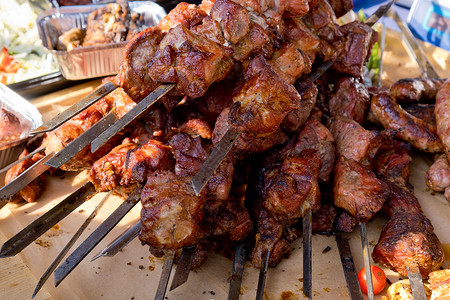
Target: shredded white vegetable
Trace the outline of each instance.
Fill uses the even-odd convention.
[[[17,73],[11,74],[0,73],[0,75],[6,75],[8,84],[14,83],[54,72],[58,70],[57,64],[53,60],[50,54],[46,52],[39,37],[36,21],[38,12],[34,11],[28,0],[0,0],[0,49],[6,47],[8,51],[17,61],[21,63],[21,67]]]

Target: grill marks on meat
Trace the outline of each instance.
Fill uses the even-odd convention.
[[[371,111],[378,122],[382,124],[384,128],[388,128],[397,130],[396,137],[411,143],[416,148],[422,151],[434,153],[442,151],[442,145],[433,127],[421,120],[413,116],[400,107],[390,96],[388,92],[384,91],[382,91],[371,97]]]
[[[178,176],[170,171],[158,171],[152,173],[148,178],[141,195],[141,202],[143,207],[141,213],[141,218],[142,228],[139,235],[140,240],[153,247],[161,249],[178,249],[187,246],[193,246],[204,237],[205,233],[201,225],[204,216],[203,207],[206,200],[206,192],[202,191],[197,197],[191,185],[191,178]]]
[[[27,202],[35,202],[40,196],[45,189],[45,184],[46,182],[44,174],[41,174],[29,184],[19,191],[19,192],[12,196],[11,201],[16,202],[26,201]],[[35,163],[45,156],[43,154],[37,153],[30,158],[23,161],[17,164],[7,171],[5,177],[5,186],[25,171]],[[19,159],[29,154],[29,153],[25,148],[24,151],[20,154]]]
[[[333,192],[335,205],[344,209],[357,219],[358,223],[366,223],[381,209],[389,194],[389,189],[386,183],[378,179],[373,172],[354,160],[342,156],[337,159],[334,171],[334,183]]]
[[[435,112],[436,119],[437,133],[441,141],[442,141],[444,153],[447,155],[447,159],[450,163],[450,79],[447,79],[443,84],[439,90],[436,97]]]
[[[444,81],[439,79],[417,78],[406,78],[399,80],[392,85],[389,92],[392,98],[394,98],[396,102],[401,104],[408,103],[416,103],[418,102],[434,100],[439,89]]]

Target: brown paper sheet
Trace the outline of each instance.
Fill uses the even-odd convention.
[[[139,218],[140,204],[138,204],[72,273],[57,288],[53,288],[53,277],[49,279],[42,294],[48,292],[53,299],[153,299],[157,287],[163,261],[150,255],[147,248],[140,245],[137,239],[127,246],[123,251],[112,258],[101,258],[91,263],[89,259]],[[17,274],[28,272],[38,279],[94,208],[104,194],[99,194],[77,209],[50,231],[18,255],[27,266],[28,270],[17,269]],[[86,174],[77,175],[68,173],[64,178],[50,178],[46,192],[38,203],[19,205],[9,205],[0,211],[0,232],[8,239],[56,204],[83,182]],[[333,237],[313,235],[313,299],[349,299],[348,293],[337,248]],[[218,254],[210,253],[207,262],[199,269],[191,272],[187,283],[173,291],[167,293],[167,299],[226,299],[232,265],[232,261]],[[450,205],[441,194],[432,194],[425,184],[424,175],[432,159],[428,156],[417,154],[411,166],[411,182],[415,188],[415,194],[419,200],[425,213],[434,225],[436,234],[447,249],[446,267],[450,267],[450,235],[448,231],[450,224]],[[275,268],[269,268],[264,299],[303,299],[302,288],[302,257],[301,239],[294,243],[289,258],[285,259]],[[389,33],[387,37],[383,77],[386,85],[404,77],[420,76],[420,72],[414,62],[410,61],[396,34]],[[98,85],[98,81],[41,98],[34,102],[44,115],[44,120],[49,115],[79,99]],[[0,283],[0,299],[23,299],[23,295],[31,295],[34,288],[21,283],[12,286],[4,272],[6,264],[0,259],[0,273],[6,279]],[[258,280],[258,271],[247,262],[242,283],[241,299],[254,299]],[[72,249],[79,245],[122,201],[113,195]],[[449,75],[447,53],[427,46],[426,50],[442,77]],[[368,237],[371,250],[378,240],[380,231],[386,220],[380,217],[368,223]],[[352,235],[350,242],[357,270],[363,267],[361,245],[358,229]],[[391,281],[395,282],[398,278],[396,273],[385,270]],[[21,290],[21,297],[14,294],[17,289]],[[329,246],[331,250],[325,253],[321,252]]]

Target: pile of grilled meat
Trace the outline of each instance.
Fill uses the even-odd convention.
[[[417,78],[399,81],[390,88],[366,88],[362,81],[363,67],[378,36],[371,28],[359,21],[338,26],[336,19],[352,8],[351,0],[257,1],[233,0],[205,0],[199,5],[181,3],[156,26],[140,32],[127,44],[125,57],[117,75],[111,79],[119,88],[57,129],[47,134],[43,142],[47,153],[57,152],[110,112],[121,117],[158,86],[165,83],[175,83],[176,87],[149,109],[143,118],[136,120],[95,153],[88,146],[60,168],[65,171],[90,170],[89,179],[99,192],[113,190],[125,197],[137,186],[142,186],[141,239],[155,256],[162,256],[166,251],[197,245],[193,268],[201,265],[211,244],[229,245],[247,239],[251,245],[250,259],[254,266],[260,267],[263,253],[270,249],[269,266],[275,266],[290,249],[290,245],[299,235],[300,219],[311,209],[313,213],[313,231],[318,232],[351,231],[356,225],[370,221],[379,211],[389,218],[373,253],[373,259],[406,276],[405,265],[416,263],[424,277],[441,266],[444,260],[443,250],[430,222],[423,213],[408,181],[412,147],[428,153],[443,153],[436,162],[448,168],[450,141],[448,108],[450,82]],[[191,185],[192,179],[226,131],[231,130],[242,132],[201,193],[197,197]],[[45,185],[41,177],[17,195],[28,201],[36,201]],[[314,82],[307,77],[321,61],[333,61],[332,67]],[[428,175],[430,185],[445,189],[441,173],[434,172],[433,166]],[[244,197],[242,190],[233,188],[246,183],[247,178],[252,197]],[[8,180],[18,175],[24,168],[20,164],[9,171]]]

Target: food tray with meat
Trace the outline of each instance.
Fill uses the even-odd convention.
[[[121,61],[124,55],[124,48],[128,40],[128,36],[124,38],[115,35],[112,40],[97,40],[96,43],[84,43],[79,47],[69,50],[57,50],[58,38],[64,33],[74,28],[82,29],[86,28],[88,17],[91,13],[99,9],[105,9],[106,4],[98,4],[94,5],[67,6],[57,9],[51,9],[40,14],[37,21],[39,34],[44,46],[55,58],[64,77],[70,80],[76,80],[106,76],[117,73]],[[128,2],[129,8],[129,16],[125,16],[125,24],[127,19],[138,18],[137,22],[133,22],[137,27],[132,30],[138,32],[138,31],[156,24],[164,17],[165,13],[164,9],[155,3],[148,1],[136,1],[132,2]],[[92,39],[101,39],[108,35],[101,35],[94,29],[92,32]],[[121,32],[125,31],[121,25],[113,25],[109,25]],[[125,29],[127,33],[133,31]],[[97,18],[102,18],[101,14]],[[106,27],[108,25],[98,25]],[[110,17],[109,20],[115,19]]]
[[[16,159],[22,151],[28,139],[29,132],[42,125],[42,118],[40,113],[34,106],[4,85],[0,83],[0,168],[4,167]]]

